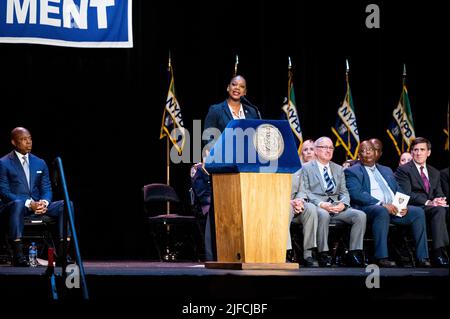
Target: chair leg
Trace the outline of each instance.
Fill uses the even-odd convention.
[[[198,261],[200,262],[206,258],[205,253],[205,243],[204,245],[205,239],[205,227],[206,221],[203,222],[203,220],[199,218],[197,218],[196,223],[196,227],[197,241],[196,246],[198,251],[200,252],[198,257]]]
[[[332,243],[331,250],[331,256],[333,264],[340,265],[342,260],[341,261],[341,256],[338,255],[339,242],[337,241],[336,241]]]
[[[150,225],[150,232],[153,243],[153,245],[157,251],[158,256],[160,261],[163,262],[163,260],[161,248],[159,243],[158,240],[156,231],[152,225]]]
[[[171,235],[176,233],[177,232],[171,230],[171,228],[175,226],[167,224],[165,226],[165,253],[163,256],[164,261],[170,262],[172,261],[176,261],[177,257],[177,253],[175,249],[174,241]]]
[[[194,237],[194,233],[196,229],[195,225],[196,223],[191,225],[189,225],[190,230],[189,233],[189,237],[191,244],[192,249],[194,254],[192,260],[198,262],[200,262],[200,258],[197,245]]]
[[[409,245],[409,243],[406,237],[403,237],[404,243],[404,244],[406,247],[410,262],[412,266],[412,267],[416,267],[416,261],[414,257],[415,255],[411,247],[411,245]]]

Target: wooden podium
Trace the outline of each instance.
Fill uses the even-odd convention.
[[[230,167],[229,163],[221,163],[217,165],[205,166],[212,174],[217,261],[204,263],[206,268],[234,269],[299,269],[298,263],[286,263],[286,247],[288,236],[289,226],[290,199],[292,184],[292,169],[298,170],[300,164],[294,166],[290,160],[288,169],[284,168],[285,172],[262,173],[251,171],[260,164],[240,166],[233,163]],[[258,126],[262,124],[275,122],[276,126],[287,125],[288,129],[282,130],[278,128],[279,133],[286,131],[292,135],[287,121],[236,120],[235,127],[239,127],[244,124]],[[295,146],[294,148],[293,161],[298,157]],[[287,140],[294,143],[292,136],[288,136]],[[291,149],[292,145],[284,148],[284,152]],[[216,143],[213,149],[220,147],[220,143]],[[284,136],[284,146],[287,139]]]

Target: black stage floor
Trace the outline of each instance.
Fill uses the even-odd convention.
[[[366,279],[369,274],[363,268],[301,268],[297,270],[236,270],[206,269],[202,263],[167,263],[143,261],[85,261],[84,265],[90,298],[90,302],[109,302],[113,300],[140,302],[153,307],[168,309],[168,314],[184,316],[183,310],[194,311],[196,305],[214,305],[221,306],[223,312],[221,317],[233,316],[223,308],[228,306],[231,312],[234,304],[254,304],[258,305],[265,304],[273,313],[287,307],[297,304],[297,301],[316,303],[321,300],[350,302],[357,300],[361,302],[394,301],[441,301],[449,297],[449,269],[429,268],[380,268],[379,288],[367,288]],[[50,299],[49,280],[44,274],[46,267],[30,268],[17,268],[6,265],[0,265],[0,274],[1,300],[28,298],[30,287],[38,300]],[[81,299],[81,290],[74,288],[65,292],[59,287],[59,298],[68,301]],[[56,268],[58,286],[62,287],[61,268]]]

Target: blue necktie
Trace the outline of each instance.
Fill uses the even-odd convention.
[[[334,184],[328,173],[328,170],[326,166],[323,169],[323,174],[326,184],[326,191],[327,193],[331,193],[334,189]]]
[[[25,156],[22,157],[23,161],[23,167],[26,177],[28,185],[29,187],[30,185],[30,172],[29,165],[27,159],[27,157]]]
[[[372,168],[370,168],[372,171],[376,181],[378,184],[383,193],[384,197],[384,203],[390,204],[393,200],[391,193],[385,183],[384,184],[383,178],[380,173],[376,168],[375,166]]]

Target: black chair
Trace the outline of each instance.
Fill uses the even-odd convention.
[[[199,261],[198,251],[195,242],[194,235],[197,230],[197,222],[195,216],[184,215],[184,208],[180,199],[176,192],[170,185],[154,183],[143,186],[143,194],[144,210],[153,242],[161,261],[175,261],[184,259],[188,259]],[[187,249],[191,254],[189,259],[188,254],[182,255]],[[166,206],[168,202],[170,205],[170,211],[168,214]]]
[[[24,217],[24,228],[22,240],[24,244],[24,247],[28,247],[31,243],[31,242],[35,242],[38,248],[38,257],[40,258],[47,259],[47,252],[49,247],[55,247],[55,245],[52,234],[52,227],[55,227],[55,221],[50,217],[46,215],[32,215]]]
[[[332,258],[332,264],[339,266],[346,266],[349,250],[348,244],[350,240],[351,225],[339,220],[331,220],[329,224],[329,234],[328,243],[329,241],[330,254]]]
[[[11,255],[10,248],[8,242],[8,220],[6,214],[1,214],[0,217],[0,264],[11,264]],[[0,206],[1,204],[1,199],[0,201]]]
[[[24,254],[28,254],[25,250],[32,242],[36,243],[38,250],[38,258],[47,259],[47,252],[49,247],[54,247],[54,243],[51,229],[54,225],[54,221],[49,217],[45,215],[32,215],[24,217],[24,227],[22,237],[24,250]],[[10,264],[12,261],[12,251],[7,236],[7,219],[2,217],[3,226],[0,232],[2,235],[0,242],[0,264]]]
[[[189,190],[190,207],[191,211],[196,217],[197,224],[198,230],[198,235],[196,239],[197,243],[196,246],[199,252],[199,260],[206,260],[205,249],[205,231],[207,215],[203,215],[202,209],[197,196],[192,186]]]
[[[410,233],[410,226],[407,226],[390,224],[389,231],[388,240],[388,244],[389,256],[396,262],[398,266],[405,267],[416,267],[415,256],[415,244]]]
[[[329,252],[332,259],[332,263],[337,266],[346,266],[347,259],[349,251],[348,244],[351,225],[338,220],[331,220],[329,224],[329,233],[328,242],[330,250]],[[291,261],[303,263],[303,227],[301,223],[291,222],[290,228],[293,251],[293,255]]]
[[[387,243],[388,243],[388,251],[389,259],[396,262],[397,266],[404,267],[415,267],[415,249],[413,240],[410,240],[408,234],[409,230],[409,226],[390,224],[389,227],[389,231]],[[371,225],[368,222],[364,238],[364,244],[366,255],[370,256],[368,263],[375,263],[376,261],[374,257],[374,243]]]

